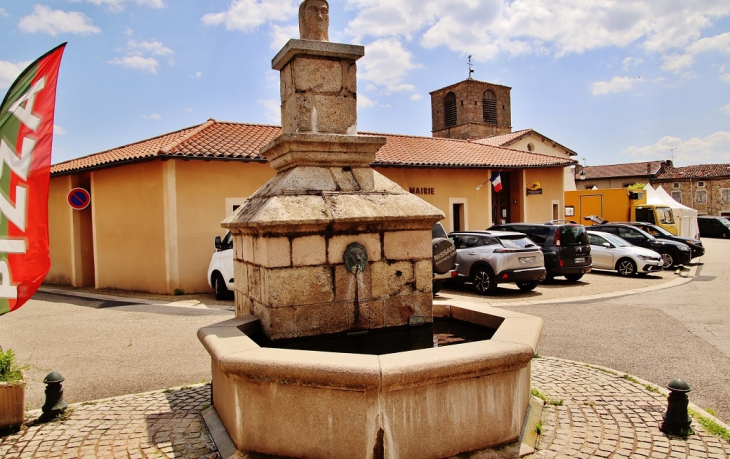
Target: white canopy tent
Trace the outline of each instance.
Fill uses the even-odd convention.
[[[647,204],[664,204],[670,207],[673,212],[678,225],[680,236],[695,238],[699,239],[699,230],[697,221],[698,211],[682,204],[673,199],[660,185],[655,190],[651,185],[647,184],[646,188],[647,196]]]

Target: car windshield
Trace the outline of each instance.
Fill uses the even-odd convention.
[[[718,219],[721,223],[722,224],[727,227],[730,227],[730,221],[725,218],[722,218]]]
[[[585,227],[581,225],[576,225],[572,226],[565,226],[561,228],[561,238],[562,244],[568,246],[585,245],[589,244]]]
[[[436,223],[432,228],[432,239],[447,238],[447,235],[443,227],[440,223]]]
[[[627,241],[623,239],[622,238],[612,234],[602,234],[604,235],[600,235],[603,237],[614,246],[617,247],[631,247],[632,245]]]
[[[225,236],[222,241],[222,250],[226,250],[234,248],[233,247],[233,237],[231,232],[229,230]]]
[[[661,227],[657,226],[651,226],[648,228],[652,231],[648,231],[653,234],[657,233],[664,236],[670,237],[674,237],[674,235],[665,229]]]
[[[501,236],[498,238],[503,247],[511,249],[521,249],[526,248],[537,247],[531,240],[526,237],[522,235],[515,235],[513,236]]]
[[[671,208],[667,207],[657,207],[656,210],[659,220],[663,224],[675,224],[673,212]]]

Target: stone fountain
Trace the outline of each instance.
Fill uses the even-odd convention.
[[[234,233],[236,319],[201,329],[197,334],[212,357],[213,406],[238,450],[281,457],[344,458],[441,458],[517,440],[530,398],[530,365],[542,328],[542,319],[467,304],[433,307],[431,286],[431,226],[445,215],[369,167],[386,139],[357,134],[356,61],[364,55],[364,47],[328,42],[328,3],[323,0],[305,0],[300,8],[300,40],[290,40],[272,61],[273,68],[281,71],[282,133],[261,151],[278,174],[222,224]],[[264,347],[253,337],[258,334],[270,343],[341,333],[359,334],[434,322],[434,315],[496,329],[492,340],[382,355],[348,354]]]

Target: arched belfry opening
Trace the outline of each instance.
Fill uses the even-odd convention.
[[[461,82],[436,91],[431,93],[432,101],[432,132],[434,137],[438,137],[471,140],[511,133],[511,87],[504,86],[470,79]]]

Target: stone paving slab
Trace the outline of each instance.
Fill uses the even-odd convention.
[[[666,396],[649,383],[629,377],[615,371],[553,358],[533,359],[532,385],[548,400],[542,411],[542,425],[533,459],[554,458],[629,458],[633,459],[662,458],[699,458],[730,459],[730,442],[711,434],[695,420],[692,426],[695,433],[687,438],[668,437],[659,430],[666,407]],[[0,458],[7,459],[41,458],[46,459],[109,458],[144,459],[149,458],[220,459],[203,419],[202,412],[209,407],[210,385],[189,387],[127,396],[73,405],[64,420],[43,424],[33,424],[41,412],[28,412],[29,425],[19,432],[0,437]],[[484,452],[458,456],[472,459],[492,457]]]
[[[711,434],[694,419],[692,426],[695,434],[685,438],[664,435],[659,429],[667,404],[666,397],[659,388],[631,377],[612,371],[574,362],[549,358],[534,359],[532,385],[548,398],[542,417],[542,431],[536,446],[538,451],[531,458],[629,458],[633,459],[656,458],[701,458],[724,459],[730,458],[730,442]]]

